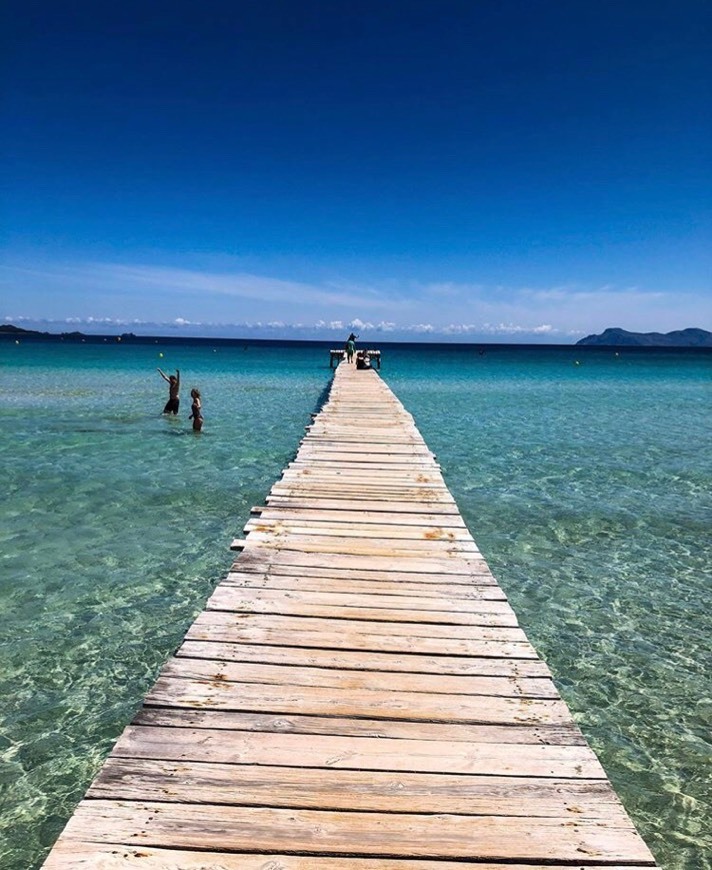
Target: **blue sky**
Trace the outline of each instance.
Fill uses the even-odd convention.
[[[642,331],[712,326],[711,159],[712,5],[706,0],[474,0],[466,2],[258,0],[119,3],[7,1],[2,24],[2,233],[0,239],[0,319],[27,326],[166,334],[337,337],[354,324],[361,333],[399,339],[569,342],[612,325]]]

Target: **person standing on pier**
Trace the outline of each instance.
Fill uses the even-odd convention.
[[[162,414],[167,414],[171,413],[177,416],[179,409],[179,404],[180,372],[176,368],[176,374],[168,376],[159,368],[157,370],[164,380],[169,383],[169,398],[163,410]]]
[[[352,332],[351,332],[346,342],[345,349],[346,347],[347,361],[348,363],[352,363],[353,361],[355,349],[355,341],[358,337]]]

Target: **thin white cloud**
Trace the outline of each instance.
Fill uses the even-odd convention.
[[[200,335],[201,331],[233,333],[237,331],[260,333],[278,332],[313,337],[345,332],[343,321],[318,321],[312,324],[294,323],[279,320],[232,323],[226,322],[221,323],[192,320],[182,317],[177,317],[170,321],[140,321],[135,319],[105,318],[91,316],[86,318],[70,317],[60,320],[41,320],[21,315],[5,317],[8,322],[25,324],[58,329],[68,326],[95,332],[106,328],[113,329],[137,328],[141,334],[151,334],[179,330],[192,335]],[[512,324],[450,324],[442,327],[429,323],[401,324],[391,321],[383,321],[375,324],[356,318],[347,325],[346,329],[359,329],[362,333],[411,334],[438,336],[504,335],[545,334],[553,331],[549,325],[531,327]]]
[[[171,293],[223,296],[274,304],[281,303],[328,306],[343,305],[378,308],[386,307],[388,303],[381,295],[369,289],[354,287],[349,293],[340,287],[327,284],[323,286],[246,273],[229,274],[145,265],[97,264],[84,264],[76,267],[75,275],[100,287],[118,287],[144,291],[152,289],[163,294]]]
[[[546,287],[491,285],[443,280],[426,283],[408,279],[356,282],[347,280],[295,281],[266,275],[137,264],[94,263],[58,264],[42,268],[3,267],[4,282],[26,309],[5,319],[11,322],[53,322],[94,329],[122,327],[147,333],[158,327],[194,334],[205,328],[218,335],[220,328],[331,336],[346,331],[397,335],[440,336],[454,340],[475,340],[489,336],[520,340],[570,338],[616,326],[636,331],[667,331],[688,326],[712,327],[712,300],[709,294],[674,292],[605,283],[596,286],[559,282]]]
[[[531,334],[538,335],[555,333],[559,331],[555,329],[549,324],[544,324],[536,326],[524,326],[511,323],[506,324],[504,323],[494,324],[485,323],[478,330],[487,334],[499,334],[510,335]]]

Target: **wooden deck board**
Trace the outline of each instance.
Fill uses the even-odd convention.
[[[418,720],[433,722],[562,724],[570,714],[562,701],[473,695],[449,695],[437,693],[352,689],[347,686],[328,688],[291,683],[286,684],[235,682],[219,679],[194,679],[159,677],[145,699],[147,705],[188,707],[292,714],[302,712],[313,715]]]
[[[544,663],[538,659],[477,658],[420,655],[410,652],[389,654],[374,652],[332,650],[285,646],[252,645],[241,643],[211,642],[186,640],[176,652],[177,657],[201,658],[217,662],[241,661],[353,670],[382,671],[392,675],[399,673],[418,674],[438,674],[492,676],[517,678],[550,677],[550,672]]]
[[[471,582],[442,584],[435,582],[419,582],[415,579],[397,581],[385,574],[383,578],[354,575],[346,578],[328,570],[317,576],[312,568],[309,577],[300,572],[272,570],[268,573],[230,571],[223,582],[224,587],[240,587],[246,589],[258,590],[266,588],[301,593],[321,593],[332,598],[341,597],[345,607],[351,602],[366,596],[372,607],[379,607],[383,597],[395,605],[395,599],[409,599],[408,608],[426,607],[429,599],[438,599],[441,603],[452,602],[453,606],[461,605],[465,610],[467,601],[489,600],[496,601],[507,600],[503,591],[493,583],[475,584],[475,577]],[[347,578],[353,591],[343,593],[334,591]],[[450,609],[443,606],[436,609]]]
[[[572,870],[571,865],[529,863],[525,865],[506,863],[479,862],[474,865],[470,862],[408,859],[360,858],[301,856],[275,851],[260,853],[235,853],[154,848],[145,846],[125,846],[119,843],[100,843],[68,838],[58,842],[45,866],[50,870],[125,870],[139,866],[148,870]],[[606,864],[607,870],[639,870],[640,865]],[[601,865],[578,861],[574,870],[600,870]]]
[[[87,794],[95,799],[146,800],[191,803],[217,803],[235,806],[265,806],[382,812],[455,813],[459,815],[497,815],[517,817],[581,818],[624,821],[624,812],[607,781],[398,772],[396,777],[389,771],[330,769],[328,778],[322,768],[222,764],[190,761],[169,761],[111,757]]]
[[[250,549],[242,554],[229,573],[246,574],[253,573],[271,577],[297,577],[302,578],[333,579],[335,584],[340,583],[345,592],[351,583],[361,581],[382,582],[394,584],[409,583],[416,584],[424,589],[431,588],[444,588],[460,592],[485,586],[496,587],[496,582],[483,559],[458,568],[457,572],[450,572],[425,570],[382,570],[371,562],[333,564],[343,561],[335,557],[329,560],[329,565],[325,566],[322,560],[305,560],[290,552],[259,553]]]
[[[462,541],[473,542],[469,532],[463,528],[449,528],[433,522],[427,525],[399,524],[393,523],[385,524],[352,520],[347,523],[342,520],[337,522],[304,520],[300,523],[289,519],[271,520],[262,517],[249,520],[245,527],[245,533],[259,532],[297,536],[368,537],[392,539],[426,541],[436,540],[445,541]]]
[[[304,664],[296,667],[291,663],[284,665],[272,663],[230,662],[192,657],[178,657],[169,660],[162,671],[163,676],[188,679],[264,683],[291,686],[295,685],[339,688],[346,685],[351,689],[390,691],[394,682],[393,671],[311,666]],[[398,691],[531,698],[559,698],[551,678],[530,678],[517,676],[426,674],[401,671],[397,677]]]
[[[82,840],[190,849],[269,850],[277,843],[288,844],[292,853],[389,857],[496,858],[504,860],[575,861],[585,857],[599,861],[606,855],[620,862],[622,855],[633,861],[646,861],[650,854],[626,817],[625,823],[609,820],[604,825],[597,819],[554,819],[540,816],[535,820],[502,816],[493,824],[490,817],[449,814],[342,812],[273,808],[96,799],[83,801],[68,824],[65,836]]]
[[[225,586],[214,590],[206,609],[242,613],[342,618],[346,616],[356,619],[378,622],[423,622],[468,625],[488,625],[517,626],[517,621],[514,612],[506,601],[493,601],[483,600],[467,603],[460,609],[452,602],[443,602],[437,599],[429,599],[444,606],[442,610],[425,606],[406,608],[402,601],[386,600],[387,604],[379,601],[360,606],[358,602],[364,596],[344,596],[345,601],[339,601],[337,596],[322,595],[311,601],[307,593],[297,594],[269,589],[264,589],[257,593],[246,593],[243,588]]]
[[[420,772],[499,776],[515,776],[588,780],[605,780],[605,774],[591,749],[585,744],[548,744],[477,743],[470,741],[425,740],[414,736],[402,738],[250,732],[132,725],[127,728],[117,742],[113,753],[115,757],[156,759],[176,762],[189,761],[229,764],[267,765],[294,768],[313,768],[402,772]],[[417,725],[412,725],[412,734],[418,734]]]
[[[572,720],[559,725],[513,725],[432,723],[362,718],[357,719],[323,716],[268,714],[234,711],[143,707],[137,712],[132,725],[153,725],[171,728],[186,728],[216,730],[339,736],[429,740],[433,741],[511,744],[516,748],[519,744],[566,745],[585,745],[585,739]]]
[[[331,591],[308,591],[297,585],[291,588],[280,588],[281,577],[272,577],[268,586],[252,590],[226,583],[217,589],[209,601],[208,607],[218,609],[243,610],[247,607],[259,607],[259,601],[269,606],[277,606],[281,601],[297,606],[301,604],[331,608],[379,609],[387,612],[402,611],[409,613],[420,611],[439,612],[452,612],[451,616],[444,617],[442,621],[451,621],[454,617],[471,613],[494,612],[511,612],[508,603],[500,598],[492,599],[477,597],[464,598],[406,595],[343,593]]]
[[[364,510],[351,511],[345,510],[311,510],[307,508],[295,509],[287,507],[268,507],[260,509],[260,519],[264,522],[287,522],[294,521],[316,523],[327,523],[334,526],[353,523],[365,523],[387,525],[396,525],[401,527],[414,526],[434,526],[445,529],[466,529],[465,523],[459,515],[453,514],[443,516],[435,513],[400,513],[387,510],[378,511]]]
[[[160,674],[131,725],[126,728],[46,861],[48,869],[84,868],[169,870],[545,870],[651,867],[655,864],[557,691],[546,664],[538,658],[460,516],[433,456],[409,415],[376,373],[342,363],[336,370],[329,400],[307,429],[299,451],[233,545],[241,553]]]

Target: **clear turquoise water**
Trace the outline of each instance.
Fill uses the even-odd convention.
[[[227,546],[289,460],[330,379],[327,353],[320,348],[51,344],[0,342],[0,452],[6,496],[0,506],[0,792],[2,796],[0,866],[16,869],[37,867],[146,691],[231,561]],[[710,581],[712,558],[712,355],[566,350],[401,348],[384,350],[384,377],[417,420],[478,543],[513,604],[529,636],[553,669],[558,685],[663,869],[699,870],[710,866],[710,723],[712,719]],[[155,366],[183,371],[183,410],[179,421],[159,415],[167,394]],[[205,431],[196,438],[188,427],[189,390],[194,384],[204,393]]]

